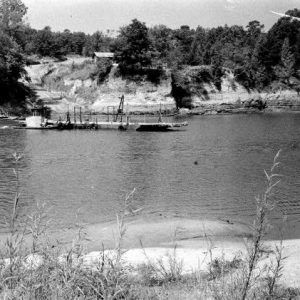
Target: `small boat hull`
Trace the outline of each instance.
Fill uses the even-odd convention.
[[[162,132],[172,130],[172,126],[169,124],[141,124],[137,127],[136,131],[149,131]]]

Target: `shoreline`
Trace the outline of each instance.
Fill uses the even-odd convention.
[[[160,260],[167,264],[171,256],[175,258],[183,263],[183,273],[190,273],[196,271],[206,271],[210,261],[215,258],[232,260],[235,257],[244,257],[247,252],[245,243],[250,236],[250,232],[246,225],[238,223],[231,224],[220,220],[196,220],[184,218],[170,218],[166,219],[155,217],[157,218],[128,220],[126,223],[126,231],[122,247],[124,251],[123,261],[127,264],[135,266],[148,262],[156,263]],[[114,238],[117,237],[117,227],[114,221],[109,223],[88,225],[85,231],[85,237],[87,240],[85,244],[86,253],[83,258],[87,264],[92,265],[103,253],[102,251],[104,243],[106,253],[110,254],[114,248],[115,242]],[[298,256],[300,249],[300,239],[287,239],[283,241],[283,256],[287,258],[283,262],[283,275],[281,282],[289,287],[300,287],[300,262]],[[263,241],[267,251],[273,251],[276,245],[279,245],[280,240],[275,239]],[[268,257],[259,264],[260,269],[268,261]],[[66,232],[66,236],[70,236],[70,232]]]
[[[235,101],[226,102],[210,100],[202,102],[196,106],[190,109],[186,108],[182,108],[176,109],[175,103],[149,104],[137,104],[129,105],[129,115],[136,116],[143,115],[147,115],[155,117],[159,115],[161,109],[162,117],[176,117],[200,115],[220,115],[243,114],[257,114],[280,113],[300,113],[300,97],[293,97],[290,99],[271,99],[263,100],[266,104],[265,108],[256,107],[257,99],[249,97],[249,99],[242,102],[233,102]],[[52,109],[52,113],[60,115],[65,114],[68,110],[68,108],[72,109],[73,106],[79,106],[75,103],[70,102],[52,103],[47,103],[47,100],[44,104]],[[16,121],[24,119],[28,114],[15,115],[12,111],[9,116],[0,115],[0,120],[9,120]],[[94,115],[107,116],[106,107],[105,105],[97,110],[93,110],[92,116]]]
[[[206,271],[210,262],[215,259],[223,259],[231,261],[235,258],[242,258],[247,255],[246,240],[251,236],[248,227],[240,223],[230,223],[219,220],[200,220],[184,218],[166,218],[160,217],[142,218],[137,219],[129,218],[125,220],[126,231],[122,245],[122,260],[124,264],[135,267],[147,263],[155,264],[162,262],[168,268],[171,259],[175,259],[177,263],[182,263],[182,270],[183,274]],[[108,222],[83,226],[81,245],[84,249],[82,258],[85,265],[94,267],[103,255],[113,256],[118,234],[116,221]],[[298,257],[300,252],[300,239],[285,239],[283,243],[283,257],[287,257],[283,261],[283,275],[280,282],[287,287],[300,288],[300,262]],[[53,247],[60,247],[66,251],[70,246],[75,247],[79,243],[76,238],[79,228],[69,228],[47,233],[47,240],[53,243]],[[272,253],[281,240],[264,240],[264,248],[267,253]],[[262,270],[265,264],[270,263],[269,255],[259,263],[258,268]],[[1,234],[0,240],[3,244],[7,235]],[[54,246],[57,241],[60,242]]]

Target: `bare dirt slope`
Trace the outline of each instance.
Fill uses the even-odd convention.
[[[114,65],[107,77],[103,82],[99,83],[94,75],[96,66],[91,59],[79,57],[72,57],[64,62],[47,61],[38,65],[27,67],[27,71],[36,90],[39,98],[49,105],[54,110],[60,112],[65,111],[73,106],[81,106],[96,111],[106,111],[107,106],[117,106],[120,100],[119,97],[125,94],[125,101],[130,107],[133,106],[137,110],[158,109],[160,105],[171,107],[175,106],[174,100],[170,95],[171,87],[170,76],[163,80],[157,85],[147,81],[137,82],[126,80],[117,75],[117,66]]]
[[[98,82],[96,74],[96,65],[92,59],[76,56],[78,57],[69,57],[65,62],[56,62],[52,59],[43,59],[40,64],[27,67],[28,74],[31,78],[31,83],[37,91],[37,95],[41,99],[56,112],[64,112],[76,106],[80,106],[86,109],[101,112],[106,111],[108,106],[118,106],[121,94],[125,96],[125,106],[128,106],[130,111],[157,111],[161,105],[163,109],[174,109],[176,105],[172,94],[171,71],[166,69],[166,76],[158,85],[145,80],[139,82],[125,79],[118,75],[118,70],[117,65],[113,65],[109,73],[102,82]],[[216,113],[239,112],[240,107],[245,110],[252,106],[253,101],[261,100],[266,103],[266,110],[274,111],[291,110],[300,111],[300,98],[295,91],[282,91],[274,93],[250,93],[242,86],[235,81],[232,74],[228,73],[222,78],[222,88],[220,92],[212,84],[204,83],[200,88],[205,90],[205,94],[198,93],[196,85],[195,91],[191,88],[192,93],[190,95],[192,106],[203,113]]]

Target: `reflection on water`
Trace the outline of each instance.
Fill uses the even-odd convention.
[[[83,131],[46,131],[0,130],[0,210],[4,217],[11,209],[15,183],[13,172],[13,161],[11,153],[17,151],[25,154],[20,166],[22,193],[22,211],[28,214],[36,201],[46,202],[51,208],[51,216],[55,221],[57,227],[73,225],[77,214],[79,222],[96,223],[113,219],[121,204],[126,193],[136,188],[135,200],[145,214],[156,214],[193,217],[216,217],[243,221],[252,216],[255,210],[254,196],[263,190],[264,182],[263,168],[269,168],[276,152],[282,148],[280,172],[284,175],[276,195],[280,208],[289,214],[289,218],[294,229],[290,229],[290,236],[300,236],[300,225],[297,221],[300,210],[299,194],[300,190],[300,114],[271,114],[263,115],[198,116],[189,119],[189,126],[183,131],[165,133],[153,132]]]

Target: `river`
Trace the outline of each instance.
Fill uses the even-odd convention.
[[[46,204],[49,216],[57,229],[73,225],[77,222],[88,224],[105,222],[114,219],[116,213],[122,206],[126,194],[135,189],[133,200],[134,206],[142,209],[141,213],[148,216],[155,215],[197,218],[217,218],[230,221],[249,222],[255,213],[255,196],[262,192],[265,184],[264,169],[269,169],[276,152],[281,149],[279,172],[282,176],[280,184],[273,190],[277,205],[273,218],[277,222],[283,212],[288,216],[288,237],[300,238],[300,114],[295,113],[268,114],[195,116],[188,119],[189,126],[181,131],[162,133],[158,132],[90,131],[45,131],[0,129],[0,212],[2,216],[0,226],[4,230],[4,216],[10,215],[15,191],[15,184],[13,152],[23,153],[23,157],[19,164],[21,197],[20,208],[23,214],[30,214],[37,202]],[[0,127],[7,125],[7,121],[1,120]]]

